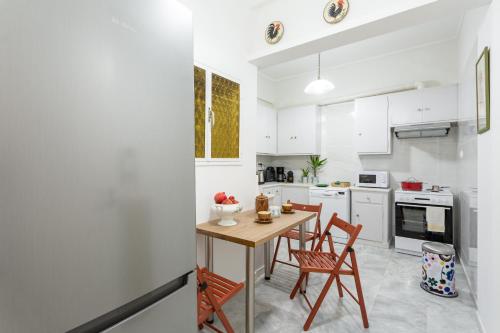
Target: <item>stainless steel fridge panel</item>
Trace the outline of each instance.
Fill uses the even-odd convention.
[[[187,285],[170,296],[123,322],[108,330],[104,331],[106,333],[135,333],[142,332],[146,333],[145,328],[147,326],[147,333],[192,333],[197,332],[196,317],[196,278],[194,273],[191,275]]]
[[[2,0],[0,4],[0,332],[63,332],[116,308],[194,269],[195,265],[195,226],[193,70],[191,13],[174,0]]]

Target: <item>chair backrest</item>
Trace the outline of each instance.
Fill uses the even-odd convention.
[[[322,203],[319,203],[319,205],[312,205],[306,204],[294,203],[289,201],[290,204],[291,202],[293,210],[298,210],[303,211],[312,212],[316,213],[316,218],[315,231],[319,236],[321,233],[321,228],[320,217],[322,209]]]
[[[323,232],[318,243],[313,251],[319,251],[322,249],[321,245],[329,234],[332,227],[335,226],[343,231],[348,234],[348,240],[342,252],[339,256],[338,262],[341,263],[345,260],[349,252],[352,252],[352,248],[354,244],[357,239],[362,228],[362,224],[353,225],[339,218],[338,217],[337,213],[334,213],[328,224],[326,228]]]

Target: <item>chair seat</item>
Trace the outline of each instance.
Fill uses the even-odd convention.
[[[292,229],[280,235],[283,237],[295,240],[299,240],[300,239],[300,235],[298,230]],[[305,235],[305,241],[307,242],[312,240],[315,238],[320,238],[312,232],[306,232]]]
[[[207,283],[216,299],[218,304],[221,306],[227,302],[231,298],[244,287],[244,283],[237,283],[227,279],[219,275],[209,271],[203,268],[202,272],[204,279]],[[206,294],[202,293],[201,303],[200,305],[203,310],[209,310],[213,309],[213,308]]]
[[[336,258],[335,254],[327,252],[315,252],[309,251],[291,250],[292,254],[296,259],[302,272],[330,272],[334,270],[337,264]]]

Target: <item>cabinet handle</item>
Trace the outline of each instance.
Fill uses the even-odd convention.
[[[422,112],[424,110],[422,108],[418,108],[417,111]]]
[[[425,111],[430,111],[432,109],[428,107],[427,108],[426,106]]]
[[[355,216],[359,218],[360,215],[359,214],[355,214],[357,215]]]
[[[358,133],[358,136],[362,136],[362,133]]]

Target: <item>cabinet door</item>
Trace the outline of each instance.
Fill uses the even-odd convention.
[[[424,122],[454,121],[458,120],[458,93],[456,85],[433,88],[423,90],[423,116]]]
[[[267,122],[266,110],[267,106],[262,101],[258,101],[257,105],[256,120],[257,127],[256,132],[257,146],[256,148],[258,153],[266,153],[267,147],[267,142],[266,138],[267,134],[267,126],[266,122]]]
[[[355,136],[354,140],[357,154],[390,154],[391,150],[391,135],[388,116],[388,96],[376,96],[365,98],[355,100]]]
[[[319,112],[316,106],[301,106],[278,111],[278,154],[295,154],[300,155],[319,154]]]
[[[258,104],[256,116],[257,131],[256,129],[257,141],[257,152],[264,154],[275,154],[276,152],[277,141],[276,134],[276,111],[272,107],[272,106],[262,101],[258,101]]]
[[[389,112],[392,126],[419,123],[423,122],[423,113],[422,90],[413,90],[389,95]]]
[[[302,204],[308,204],[309,202],[309,192],[308,188],[294,187],[284,186],[283,188],[282,186],[281,198],[283,202],[287,202],[289,200],[292,202]]]
[[[271,107],[268,107],[265,112],[265,117],[266,123],[265,127],[267,131],[266,138],[267,141],[266,150],[269,154],[277,154],[277,113],[275,109]]]
[[[352,205],[351,223],[355,225],[360,224],[363,226],[359,238],[361,239],[379,242],[383,242],[383,231],[382,227],[384,220],[384,212],[383,205],[379,204],[375,204],[355,201]]]

